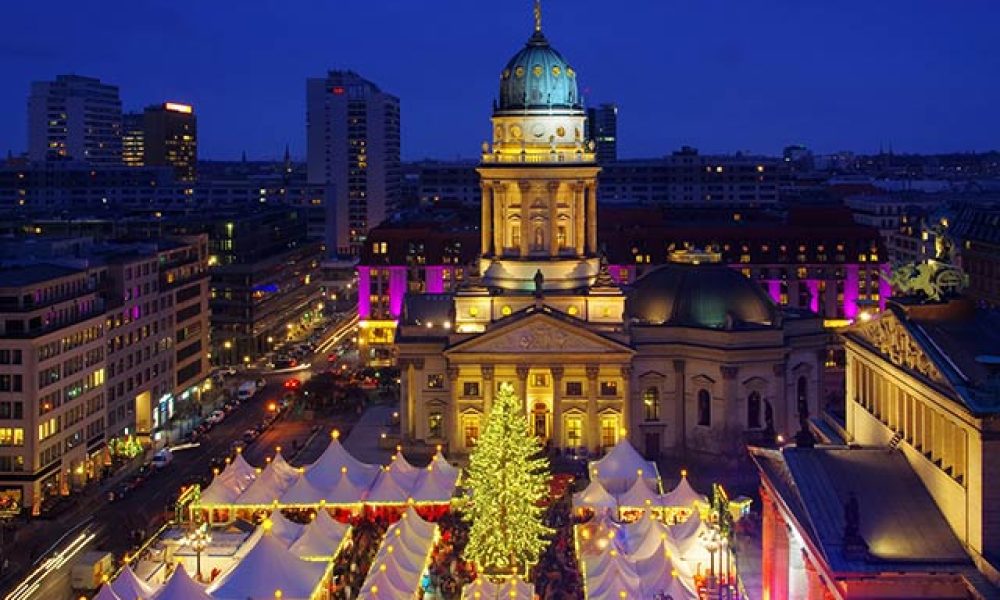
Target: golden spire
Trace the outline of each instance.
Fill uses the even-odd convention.
[[[535,32],[541,32],[542,26],[542,17],[541,0],[535,0],[533,14],[534,12],[535,28]]]

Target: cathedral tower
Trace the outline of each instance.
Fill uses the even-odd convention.
[[[482,252],[480,263],[483,286],[508,292],[549,291],[583,290],[593,285],[598,273],[596,178],[599,171],[591,142],[583,138],[586,115],[578,89],[576,72],[551,45],[542,32],[540,5],[536,2],[534,31],[524,47],[507,63],[500,76],[500,93],[492,115],[492,144],[484,142],[480,172],[482,189]]]

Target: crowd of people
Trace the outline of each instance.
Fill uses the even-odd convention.
[[[546,512],[546,525],[554,531],[552,543],[548,546],[533,570],[531,580],[534,584],[538,597],[542,600],[565,600],[583,598],[583,580],[575,555],[573,539],[573,521],[571,517],[571,493],[568,486],[561,489],[562,493],[551,503]]]

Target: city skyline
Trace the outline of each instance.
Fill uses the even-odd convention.
[[[623,157],[664,155],[684,144],[709,152],[779,153],[783,145],[801,143],[822,153],[843,150],[874,153],[880,146],[901,153],[993,150],[1000,125],[980,119],[1000,98],[1000,86],[982,75],[1000,66],[1000,52],[991,45],[988,24],[996,21],[1000,8],[983,2],[965,4],[963,14],[947,13],[936,3],[887,2],[867,7],[862,21],[855,11],[822,7],[744,6],[722,1],[692,8],[643,2],[622,13],[603,11],[596,0],[568,4],[551,0],[544,5],[545,32],[578,70],[588,106],[614,101],[620,108],[620,152]],[[348,67],[401,99],[403,159],[471,157],[490,132],[482,125],[507,49],[526,40],[532,26],[529,1],[482,6],[443,0],[428,4],[386,2],[373,6],[330,6],[309,2],[293,15],[262,4],[231,11],[182,2],[134,9],[118,2],[100,16],[63,1],[64,25],[42,24],[43,12],[36,6],[13,7],[12,21],[25,23],[0,43],[3,64],[10,82],[0,100],[0,149],[18,154],[26,149],[26,100],[31,82],[70,72],[90,76],[120,87],[125,111],[166,100],[194,103],[200,115],[202,157],[220,159],[279,157],[288,143],[297,159],[305,156],[305,78]],[[94,29],[121,33],[95,42],[87,36]],[[429,20],[439,26],[411,26]]]

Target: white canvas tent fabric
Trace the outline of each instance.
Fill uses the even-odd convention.
[[[462,593],[462,600],[534,600],[534,586],[520,578],[513,578],[505,580],[502,584],[494,583],[481,575],[473,582],[464,587]]]
[[[343,474],[347,475],[353,484],[352,488],[366,490],[371,486],[381,470],[380,466],[363,463],[347,452],[337,437],[334,437],[319,458],[306,469],[305,474],[310,483],[325,494],[340,486],[340,480]]]
[[[281,498],[285,491],[289,489],[300,476],[300,472],[287,463],[279,451],[273,459],[250,485],[234,502],[234,506],[265,506],[270,505]]]
[[[589,509],[595,512],[606,511],[615,512],[618,506],[616,499],[601,485],[600,481],[596,479],[592,479],[586,488],[580,492],[573,494],[572,503],[574,509],[584,508]]]
[[[103,584],[96,595],[91,600],[122,600],[119,596],[115,594],[110,585],[111,584]]]
[[[663,506],[675,508],[693,508],[696,503],[708,505],[708,498],[703,494],[698,493],[689,482],[687,478],[686,473],[682,473],[681,479],[676,486],[670,491],[663,495],[662,502]]]
[[[302,534],[289,548],[291,553],[304,560],[331,560],[335,558],[337,553],[350,531],[351,527],[334,520],[326,510],[320,510],[313,521],[306,525]]]
[[[680,552],[673,540],[668,526],[658,519],[654,518],[650,511],[644,511],[642,517],[633,523],[624,524],[624,545],[630,557],[634,560],[640,560],[650,556],[662,543],[670,555],[680,558]]]
[[[279,511],[273,511],[269,517],[271,524],[270,534],[281,541],[284,545],[287,548],[301,536],[304,530],[305,525],[294,522],[288,519]]]
[[[619,600],[623,598],[642,598],[641,581],[634,567],[617,549],[609,548],[598,554],[585,557],[583,561],[585,585],[587,592],[587,598],[595,600]]]
[[[701,519],[698,511],[694,511],[686,521],[670,527],[671,533],[681,557],[685,561],[692,572],[698,572],[700,567],[707,567],[711,558],[704,544],[704,539],[707,533],[708,527]]]
[[[418,588],[426,563],[437,537],[437,525],[424,521],[411,506],[399,521],[390,526],[377,552],[366,579],[359,594],[359,598],[411,598]]]
[[[140,579],[134,572],[130,566],[126,566],[115,580],[111,584],[112,591],[122,600],[145,600],[151,598],[156,591],[156,587]]]
[[[150,600],[213,600],[204,587],[193,580],[186,572],[183,566],[179,564],[174,572],[159,590],[152,596]],[[145,596],[142,600],[146,600]]]
[[[629,557],[634,561],[637,574],[639,575],[645,598],[656,598],[659,593],[667,593],[675,600],[694,600],[698,597],[694,589],[693,579],[688,575],[683,575],[681,569],[677,568],[662,540],[659,548],[648,556],[639,560],[633,556]]]
[[[607,491],[616,496],[623,494],[631,487],[641,471],[641,477],[649,481],[652,489],[659,492],[659,481],[657,468],[654,462],[645,460],[637,451],[627,439],[623,438],[603,457],[589,463],[588,468],[590,479],[598,479]]]
[[[373,485],[366,495],[365,502],[373,504],[406,504],[410,497],[412,489],[404,486],[404,484],[399,480],[408,478],[396,476],[391,467],[382,471],[376,479]]]
[[[618,506],[623,509],[629,508],[634,509],[646,509],[660,506],[660,495],[650,486],[650,481],[644,478],[636,478],[629,489],[624,493],[617,497]]]
[[[621,539],[624,534],[622,525],[613,520],[608,513],[599,513],[589,521],[576,526],[577,543],[581,556],[598,555],[610,546],[621,548]]]
[[[460,476],[460,470],[448,463],[439,449],[426,468],[420,470],[416,485],[412,491],[411,496],[415,502],[445,504],[451,501]]]
[[[366,498],[366,503],[375,504],[405,504],[411,499],[419,503],[438,503],[442,504],[450,502],[459,478],[459,471],[448,463],[439,451],[426,468],[420,469],[409,463],[401,452],[397,452],[390,464],[380,472]]]
[[[271,533],[265,532],[248,554],[209,588],[212,597],[216,600],[244,600],[248,598],[273,598],[276,590],[281,590],[283,600],[309,600],[322,582],[328,570],[328,563],[303,561],[286,549],[282,541]]]
[[[211,483],[201,494],[200,502],[201,506],[224,506],[231,505],[248,486],[253,482],[257,475],[256,471],[243,457],[241,453],[215,477]]]

